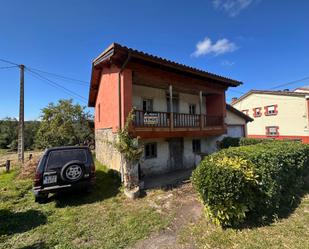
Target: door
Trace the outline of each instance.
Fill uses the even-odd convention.
[[[183,168],[183,138],[173,138],[169,140],[170,161],[170,171],[179,170]]]
[[[227,135],[230,137],[236,137],[234,138],[240,137],[244,137],[244,127],[241,125],[228,125],[227,130]]]

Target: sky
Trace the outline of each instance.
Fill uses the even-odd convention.
[[[62,98],[73,98],[74,102],[87,106],[92,60],[110,44],[115,42],[181,63],[237,80],[242,81],[243,85],[236,88],[230,88],[227,93],[227,103],[234,97],[238,97],[251,89],[269,89],[285,83],[298,81],[283,87],[291,89],[309,84],[309,1],[305,0],[206,0],[202,1],[194,0],[189,1],[143,0],[110,1],[98,0],[57,0],[49,1],[35,0],[0,0],[0,58],[12,62],[25,65],[25,120],[39,119],[41,110],[49,103],[56,102]],[[19,67],[6,68],[14,65],[0,61],[0,119],[6,117],[18,117],[19,91]]]

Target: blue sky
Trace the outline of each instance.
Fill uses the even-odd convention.
[[[309,1],[251,0],[166,1],[156,0],[107,1],[57,0],[50,1],[32,0],[2,0],[0,11],[0,58],[8,60],[34,68],[89,82],[91,70],[91,61],[112,42],[116,42],[182,63],[245,82],[243,86],[228,91],[227,100],[251,89],[268,89],[281,84],[309,76]],[[51,102],[55,102],[61,98],[71,98],[66,92],[52,87],[45,81],[26,71],[25,78],[25,120],[38,119],[42,108]],[[10,65],[0,61],[0,119],[6,116],[18,117],[19,85],[19,73],[17,68],[1,69]],[[40,74],[82,96],[88,98],[88,87],[86,83],[61,79],[41,72]],[[309,80],[293,84],[287,87],[292,89],[298,86],[309,85]],[[81,99],[75,98],[75,102],[86,105]]]

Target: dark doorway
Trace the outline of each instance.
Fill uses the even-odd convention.
[[[170,161],[170,169],[171,171],[183,169],[183,138],[173,138],[169,140]]]

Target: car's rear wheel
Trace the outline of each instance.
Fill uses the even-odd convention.
[[[40,204],[46,203],[48,200],[48,194],[39,194],[35,196],[35,202],[39,203]]]
[[[61,177],[63,181],[68,182],[76,182],[83,178],[85,171],[85,167],[83,163],[79,161],[72,161],[64,165],[64,166],[61,171]]]

